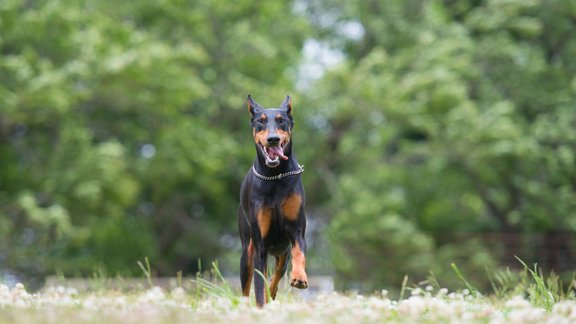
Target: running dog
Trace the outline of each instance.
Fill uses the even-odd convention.
[[[242,253],[240,261],[240,273],[243,296],[249,296],[253,276],[256,305],[261,308],[269,299],[265,289],[265,279],[267,275],[267,259],[269,254],[275,257],[275,267],[269,288],[271,298],[275,299],[278,289],[278,283],[285,273],[289,262],[291,261],[290,285],[302,289],[308,288],[307,275],[305,269],[306,260],[305,256],[306,246],[305,238],[306,220],[304,209],[305,199],[301,176],[304,169],[296,160],[292,145],[292,133],[294,124],[291,99],[288,95],[279,108],[271,108],[265,109],[253,100],[249,94],[247,101],[251,119],[251,124],[256,153],[255,161],[241,184],[238,214],[239,229],[242,246]]]

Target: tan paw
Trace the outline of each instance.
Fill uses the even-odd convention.
[[[306,289],[308,286],[306,279],[302,278],[294,278],[292,279],[291,280],[290,285],[293,287],[301,289]]]

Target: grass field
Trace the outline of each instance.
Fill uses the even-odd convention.
[[[157,287],[127,292],[105,290],[82,292],[61,286],[48,288],[37,294],[30,294],[21,283],[12,288],[0,284],[0,323],[198,323],[202,322],[253,323],[370,323],[378,322],[405,323],[569,323],[576,322],[576,301],[572,294],[560,295],[545,286],[538,287],[538,283],[535,279],[521,291],[509,291],[501,295],[484,296],[469,288],[458,292],[451,292],[428,285],[423,287],[407,288],[403,292],[406,296],[392,300],[385,291],[369,296],[335,293],[317,296],[311,300],[304,300],[291,293],[290,288],[285,288],[276,301],[272,301],[262,309],[255,307],[253,299],[243,298],[226,283],[214,284],[205,280],[196,281],[198,289],[189,290],[178,288],[168,290]]]
[[[370,295],[363,295],[351,293],[333,293],[321,294],[312,298],[302,298],[290,288],[285,279],[276,300],[268,303],[262,308],[257,308],[253,298],[241,297],[237,288],[233,288],[220,273],[217,263],[213,263],[212,268],[208,275],[185,280],[180,275],[174,288],[159,288],[155,283],[146,259],[146,266],[140,264],[145,276],[145,282],[148,288],[114,288],[102,286],[84,291],[64,286],[50,286],[37,293],[29,293],[22,284],[17,284],[12,288],[0,283],[0,323],[182,323],[201,322],[214,323],[372,323],[376,322],[405,323],[576,323],[576,278],[563,284],[558,276],[552,275],[547,278],[536,268],[532,269],[522,262],[524,270],[517,273],[506,271],[492,274],[491,280],[493,291],[490,295],[483,295],[467,281],[455,264],[451,266],[465,289],[453,292],[441,287],[434,278],[408,288],[406,277],[397,298],[391,298],[386,290]]]

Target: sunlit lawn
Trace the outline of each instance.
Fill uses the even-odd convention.
[[[568,323],[576,321],[576,301],[572,299],[555,300],[547,307],[521,296],[498,297],[487,297],[465,290],[458,292],[449,292],[445,289],[436,289],[431,286],[407,290],[407,296],[400,300],[391,300],[385,292],[369,296],[336,293],[321,295],[306,301],[290,293],[289,287],[277,300],[268,304],[262,309],[255,307],[253,299],[246,299],[230,291],[213,287],[204,287],[201,293],[177,288],[170,291],[157,287],[129,292],[106,290],[94,292],[79,292],[74,288],[53,287],[31,295],[22,284],[11,288],[0,284],[0,323],[198,323],[202,322],[261,323],[362,323],[385,322],[435,322],[512,323]]]

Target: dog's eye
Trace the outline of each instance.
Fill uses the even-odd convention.
[[[256,120],[254,124],[255,127],[257,131],[260,131],[264,129],[265,127],[264,123],[260,120]]]
[[[286,120],[284,119],[280,119],[278,122],[279,127],[284,129],[285,128],[286,128],[288,124]]]

